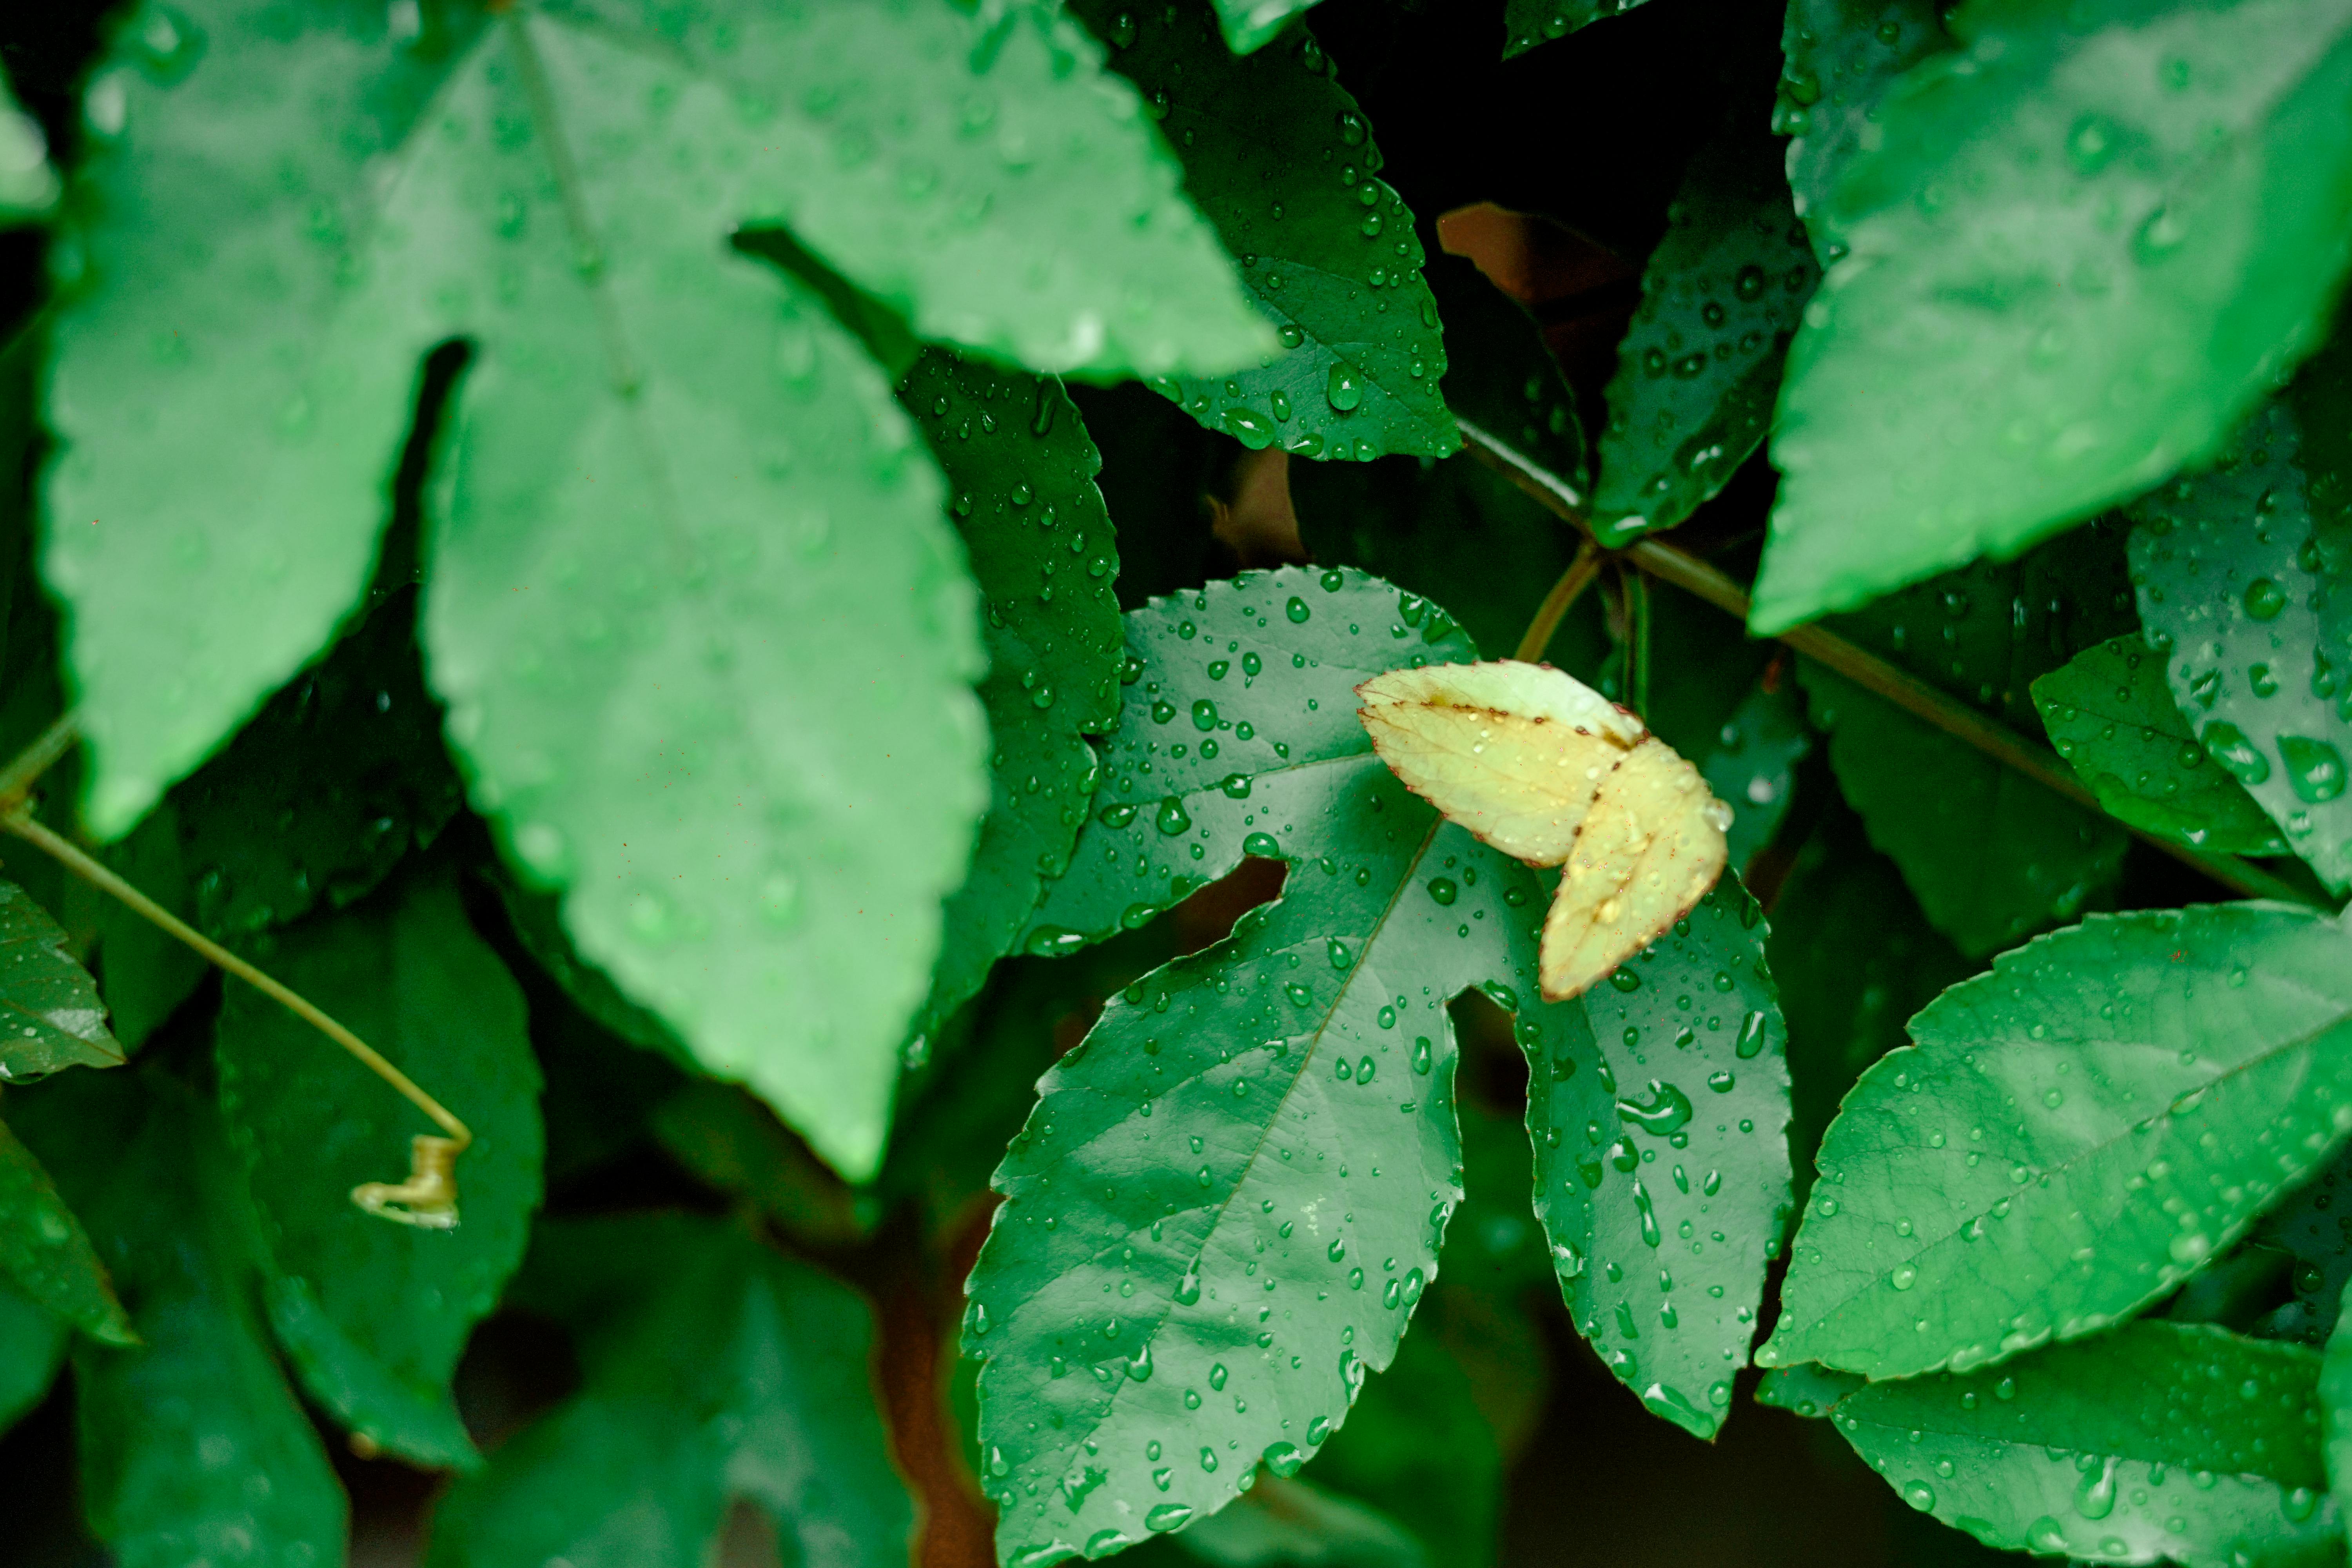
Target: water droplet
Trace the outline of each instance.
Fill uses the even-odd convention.
[[[1937,1496],[1931,1487],[1920,1480],[1907,1483],[1902,1489],[1902,1494],[1906,1501],[1916,1510],[1927,1511],[1933,1510]]]
[[[1178,1503],[1167,1503],[1153,1507],[1146,1515],[1146,1527],[1156,1533],[1176,1530],[1189,1521],[1194,1510],[1191,1506]]]
[[[1293,624],[1302,624],[1308,620],[1311,615],[1311,609],[1301,597],[1291,596],[1286,605],[1286,615]]]
[[[2307,804],[2317,805],[2335,800],[2344,794],[2347,784],[2345,758],[2336,746],[2326,741],[2294,735],[2281,735],[2276,743],[2287,769],[2289,782],[2298,798]]]
[[[1173,795],[1164,797],[1155,818],[1155,826],[1161,834],[1171,837],[1181,835],[1191,828],[1192,823],[1181,799]]]
[[[1252,833],[1244,838],[1243,846],[1245,854],[1268,858],[1280,858],[1280,846],[1272,835],[1261,831]]]
[[[1359,374],[1351,367],[1342,363],[1336,363],[1329,368],[1327,377],[1327,399],[1333,409],[1344,413],[1357,409],[1362,402],[1363,387]]]
[[[1201,1291],[1199,1260],[1196,1258],[1188,1263],[1184,1273],[1174,1291],[1174,1299],[1180,1305],[1190,1306],[1197,1303]]]
[[[1686,1094],[1675,1085],[1653,1079],[1649,1084],[1647,1096],[1642,1100],[1622,1100],[1617,1101],[1617,1109],[1623,1117],[1654,1136],[1666,1136],[1679,1130],[1692,1119],[1693,1106]]]
[[[2276,582],[2267,577],[2255,577],[2244,589],[2242,600],[2244,612],[2252,621],[2266,622],[2274,619],[2282,613],[2287,603],[2286,595]]]
[[[1456,884],[1450,879],[1440,877],[1432,879],[1427,886],[1429,896],[1441,906],[1450,906],[1455,902],[1458,893]]]

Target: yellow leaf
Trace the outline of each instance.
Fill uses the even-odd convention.
[[[1529,865],[1566,867],[1540,939],[1540,979],[1546,999],[1559,1001],[1577,995],[1665,931],[1700,900],[1726,866],[1729,811],[1710,795],[1696,769],[1650,733],[1639,719],[1555,668],[1515,660],[1393,670],[1357,687],[1360,716],[1377,752],[1406,785],[1481,839]]]

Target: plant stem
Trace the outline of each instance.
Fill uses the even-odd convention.
[[[1627,565],[1622,572],[1622,587],[1627,615],[1627,696],[1633,710],[1646,721],[1650,707],[1653,645],[1651,603],[1647,578],[1637,563]]]
[[[1818,625],[1805,625],[1780,634],[1778,641],[2078,805],[2105,815],[2095,796],[2055,753],[2025,739],[1998,721]],[[1640,570],[1746,621],[1749,595],[1719,569],[1674,546],[1643,538],[1620,552]],[[2311,896],[2242,858],[2201,851],[2124,822],[2117,825],[2168,856],[2242,895],[2313,905]],[[1554,515],[1584,531],[1588,521],[1567,501],[1565,487],[1467,421],[1456,419],[1469,447]]]
[[[1512,657],[1526,663],[1539,660],[1568,610],[1598,576],[1606,557],[1595,542],[1586,537],[1573,559],[1542,601]]]

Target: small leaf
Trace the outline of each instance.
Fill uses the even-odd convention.
[[[1443,457],[1460,443],[1439,387],[1449,365],[1412,211],[1377,174],[1383,163],[1366,119],[1304,26],[1286,47],[1236,58],[1226,51],[1204,0],[1139,7],[1117,0],[1081,0],[1072,9],[1114,47],[1109,65],[1136,83],[1184,168],[1186,192],[1242,263],[1242,279],[1261,313],[1279,330],[1279,347],[1256,368],[1169,376],[1152,384],[1210,428],[1223,430],[1253,450],[1274,445],[1302,458],[1367,459],[1389,453]]]
[[[1880,1379],[1985,1365],[2050,1342],[2091,1334],[2132,1314],[2236,1239],[2284,1189],[2316,1170],[2352,1125],[2352,932],[2306,910],[2242,904],[2098,917],[1999,957],[1991,973],[1951,988],[1910,1023],[1916,1047],[1894,1052],[1866,1071],[1830,1129],[1782,1296],[1784,1315],[1758,1359],[1766,1365],[1810,1359]]]
[[[22,110],[4,72],[0,72],[0,229],[45,218],[54,209],[60,193],[60,182],[47,157],[47,141],[38,122]]]
[[[4,1434],[45,1398],[67,1353],[70,1331],[64,1321],[12,1288],[0,1285],[0,1434]]]
[[[35,1079],[70,1066],[119,1067],[125,1061],[123,1051],[105,1026],[106,1012],[89,975],[65,952],[66,933],[19,886],[0,879],[0,1080]]]
[[[1545,43],[1564,37],[1596,21],[1632,8],[1643,0],[1507,0],[1505,17],[1507,37],[1504,57],[1507,60]]]
[[[490,1568],[561,1559],[582,1568],[697,1563],[713,1548],[730,1493],[751,1499],[780,1531],[788,1558],[842,1568],[895,1568],[907,1561],[913,1514],[902,1483],[892,1468],[869,1378],[873,1322],[865,1303],[843,1285],[763,1248],[745,1231],[719,1222],[668,1213],[543,1226],[514,1298],[519,1306],[563,1320],[579,1337],[582,1389],[499,1448],[480,1473],[460,1479],[439,1504],[425,1560],[430,1568]]]
[[[2318,548],[2296,411],[2284,400],[2259,414],[2207,474],[2176,480],[2134,504],[2131,562],[2150,646],[2165,651],[2165,679],[2209,756],[2207,770],[2229,774],[2285,833],[2285,842],[2333,889],[2352,888],[2352,648],[2324,622],[2321,605],[2352,593],[2352,562],[2333,561]]]
[[[2179,842],[2221,853],[2273,855],[2286,852],[2286,843],[2242,785],[2199,744],[2166,682],[2165,662],[2152,654],[2141,636],[2128,635],[2101,643],[2032,682],[2032,692],[2054,746],[2112,815],[2124,823]]]
[[[1826,227],[1836,182],[1864,147],[1874,114],[1899,76],[1920,60],[1952,45],[1935,0],[1794,0],[1788,9],[1782,44],[1785,63],[1772,119],[1772,130],[1790,136],[1785,166],[1795,211],[1809,226],[1817,252],[1826,263],[1844,254],[1844,247]]]
[[[1719,732],[1717,744],[1705,754],[1699,767],[1711,793],[1733,811],[1732,824],[1727,834],[1727,856],[1731,868],[1743,871],[1757,854],[1771,845],[1793,795],[1796,765],[1811,751],[1812,738],[1797,695],[1783,673],[1778,679],[1760,682],[1751,689]]]
[[[125,1345],[138,1342],[121,1305],[83,1226],[59,1195],[53,1181],[32,1153],[5,1124],[0,1124],[0,1289],[9,1286],[63,1321],[108,1344]]]
[[[1215,0],[1216,11],[1227,42],[1234,54],[1249,54],[1278,36],[1290,20],[1313,6],[1318,0]]]
[[[2147,1321],[2078,1344],[2057,1347],[1993,1372],[1870,1384],[1843,1396],[1831,1416],[1837,1428],[1910,1504],[1996,1548],[2119,1563],[2174,1562],[2187,1568],[2231,1568],[2246,1563],[2326,1562],[2342,1531],[2337,1508],[2325,1494],[2315,1386],[2320,1358],[2310,1350],[2239,1338],[2211,1327]]]
[[[343,1558],[348,1507],[315,1429],[274,1362],[257,1312],[241,1187],[212,1110],[152,1065],[118,1074],[72,1077],[10,1096],[11,1120],[52,1171],[92,1233],[131,1309],[141,1348],[119,1350],[81,1341],[73,1351],[82,1499],[90,1529],[125,1568],[170,1568],[215,1559],[234,1541],[255,1561],[333,1565]]]
[[[352,1432],[420,1466],[468,1468],[479,1462],[452,1401],[448,1384],[474,1323],[489,1311],[523,1253],[530,1215],[539,1204],[542,1136],[537,1104],[541,1080],[526,1036],[522,997],[496,956],[472,933],[448,871],[426,866],[408,874],[376,900],[284,932],[259,954],[268,971],[357,1034],[466,1121],[475,1139],[456,1164],[461,1223],[447,1234],[399,1226],[362,1212],[349,1195],[362,1183],[399,1179],[406,1164],[405,1135],[432,1130],[417,1111],[307,1022],[248,986],[228,985],[215,1032],[222,1115],[260,1218],[266,1305],[275,1333],[309,1394]]]
[[[1514,461],[1545,475],[1549,483],[1580,502],[1589,487],[1587,447],[1573,391],[1530,312],[1464,257],[1442,253],[1428,258],[1423,272],[1442,314],[1447,365],[1442,386],[1445,404],[1460,419],[1475,425],[1487,444],[1507,450]]]
[[[1762,442],[1770,426],[1787,348],[1819,276],[1807,237],[1791,206],[1779,142],[1768,133],[1761,116],[1740,110],[1696,156],[1669,210],[1667,231],[1649,258],[1643,277],[1643,300],[1618,350],[1616,371],[1603,396],[1610,416],[1599,442],[1599,479],[1591,502],[1595,538],[1610,547],[1678,523],[1716,495]]]
[[[1853,160],[1827,205],[1825,230],[1851,250],[1829,273],[1791,351],[1772,451],[1783,477],[1750,616],[1753,630],[1769,634],[1988,554],[2002,558],[2156,482],[2211,447],[2324,330],[2352,234],[2352,124],[2338,110],[2352,83],[2352,6],[2342,0],[2265,0],[2151,11],[2119,0],[2082,9],[1974,4],[1953,14],[1958,49],[1914,65],[1879,109],[1873,150]]]
[[[1093,478],[1102,459],[1059,382],[986,366],[932,348],[901,383],[898,394],[947,475],[950,513],[963,539],[980,595],[990,672],[979,689],[989,720],[991,799],[964,884],[946,903],[940,963],[914,1032],[928,1040],[979,989],[990,965],[1014,946],[1048,879],[1063,872],[1091,799],[1096,768],[1087,737],[1111,729],[1119,712],[1124,641],[1113,585],[1119,567],[1115,532]]]

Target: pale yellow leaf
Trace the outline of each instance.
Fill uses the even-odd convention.
[[[1542,992],[1555,1002],[1578,994],[1670,928],[1701,899],[1726,866],[1728,811],[1710,795],[1696,769],[1648,732],[1638,719],[1557,669],[1516,660],[1394,670],[1357,688],[1362,721],[1378,753],[1405,784],[1481,839],[1531,866],[1566,866],[1541,937]]]

